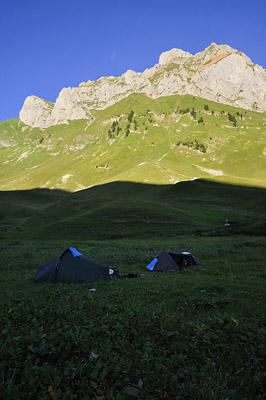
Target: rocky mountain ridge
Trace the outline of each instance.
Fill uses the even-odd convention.
[[[218,45],[213,43],[204,50],[194,55],[179,49],[175,49],[162,53],[159,59],[159,63],[141,73],[129,70],[120,77],[103,77],[95,81],[82,82],[79,87],[71,88],[63,88],[54,104],[35,96],[27,97],[20,112],[20,120],[30,126],[45,129],[52,125],[67,124],[69,120],[87,119],[92,122],[93,118],[91,110],[99,110],[104,109],[128,96],[132,93],[143,93],[154,99],[164,96],[189,94],[217,102],[260,112],[266,111],[266,71],[261,66],[254,64],[245,54],[226,45]]]

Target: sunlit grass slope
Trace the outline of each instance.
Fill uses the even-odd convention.
[[[0,123],[0,151],[1,167],[0,186],[2,190],[41,188],[59,188],[70,191],[77,191],[98,184],[116,181],[127,181],[160,184],[174,183],[198,178],[213,179],[222,182],[262,187],[266,187],[266,115],[223,105],[187,95],[165,97],[154,100],[142,94],[132,94],[127,98],[104,110],[94,112],[93,119],[73,121],[66,125],[53,126],[45,130],[33,129],[16,120],[12,120]]]

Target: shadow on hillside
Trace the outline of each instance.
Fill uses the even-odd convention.
[[[181,193],[184,192],[203,195],[207,193],[209,189],[215,191],[224,192],[228,190],[239,190],[243,193],[250,193],[252,196],[255,193],[260,194],[266,198],[266,189],[253,186],[236,185],[201,179],[196,179],[192,181],[184,181],[173,184],[169,184],[159,185],[143,183],[122,181],[116,181],[94,186],[75,193],[78,194],[90,194],[96,192],[108,192],[112,193],[116,192],[121,194],[126,193],[124,194],[132,193],[136,194],[136,192],[147,193],[165,191],[177,192]],[[204,192],[200,190],[204,188]]]
[[[39,189],[18,191],[0,192],[1,211],[0,216],[0,239],[18,238],[29,239],[33,238],[44,239],[66,238],[71,239],[110,239],[133,238],[170,237],[182,235],[218,236],[235,234],[262,235],[266,234],[266,190],[261,188],[233,185],[199,179],[194,181],[182,182],[172,185],[159,185],[129,182],[113,182],[93,187],[79,192],[71,193],[60,190]]]

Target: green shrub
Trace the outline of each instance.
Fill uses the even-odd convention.
[[[133,118],[134,112],[135,111],[131,110],[128,116],[128,120],[131,124]]]
[[[237,121],[234,115],[232,115],[229,111],[228,116],[229,121],[233,122],[233,125],[236,126]]]
[[[202,117],[201,117],[198,119],[198,123],[203,123],[204,122]]]
[[[190,113],[193,118],[196,119],[197,112],[195,111],[194,107],[192,108]]]
[[[190,112],[190,108],[185,108],[187,109],[180,109],[179,112],[181,114],[186,114]]]
[[[206,146],[202,143],[200,143],[195,139],[194,141],[190,141],[182,142],[180,141],[176,143],[176,146],[182,145],[186,147],[191,148],[195,150],[197,150],[203,153],[206,153],[207,151],[207,150]]]

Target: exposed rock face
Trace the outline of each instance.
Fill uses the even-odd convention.
[[[259,66],[252,63],[246,55],[226,45],[217,45],[213,42],[209,47],[193,56],[189,53],[178,49],[173,49],[161,54],[159,61],[155,66],[140,73],[129,70],[120,77],[103,77],[96,81],[83,82],[76,88],[63,88],[54,105],[34,96],[27,97],[20,113],[20,118],[24,123],[34,127],[46,128],[52,125],[66,123],[70,120],[91,118],[90,109],[103,109],[117,102],[134,92],[144,93],[154,98],[176,94],[189,94],[202,97],[213,101],[262,112],[266,111],[266,70]]]
[[[53,104],[35,96],[28,96],[25,101],[23,107],[20,112],[20,117],[21,121],[33,127],[40,127],[45,128],[51,125],[49,122],[51,113],[53,109]]]

